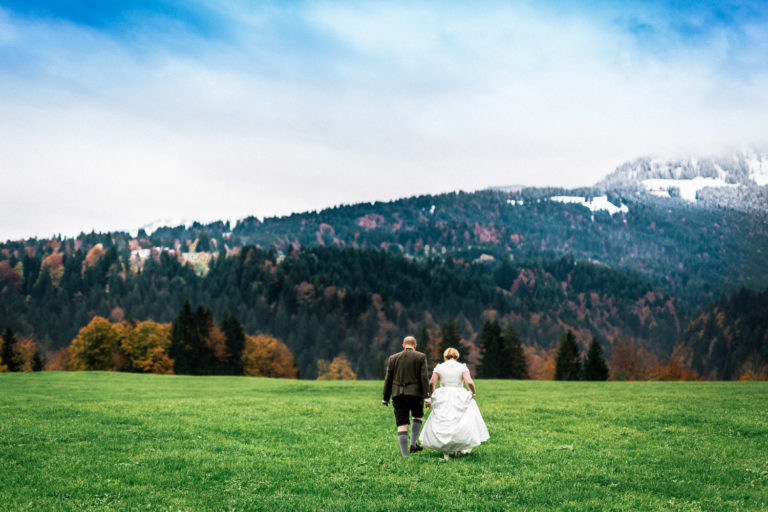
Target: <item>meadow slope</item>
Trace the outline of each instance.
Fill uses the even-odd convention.
[[[768,506],[768,383],[745,382],[641,383],[572,383],[529,381],[478,381],[478,401],[492,438],[469,456],[444,462],[438,453],[425,451],[405,459],[398,455],[392,411],[379,406],[381,382],[315,382],[248,378],[45,372],[0,375],[0,510],[473,510],[766,510]]]

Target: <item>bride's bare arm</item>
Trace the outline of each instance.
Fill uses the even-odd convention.
[[[438,380],[438,375],[437,373],[433,373],[430,380],[430,396],[434,393],[436,384]]]
[[[477,394],[476,393],[475,385],[469,371],[468,370],[464,372],[463,372],[462,376],[464,380],[464,381],[473,395]]]

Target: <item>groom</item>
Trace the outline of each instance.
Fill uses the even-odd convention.
[[[387,406],[391,396],[393,404],[398,434],[398,442],[403,456],[408,456],[408,433],[409,413],[414,417],[411,426],[411,433],[410,452],[416,452],[423,449],[417,443],[418,436],[422,425],[424,399],[429,397],[429,382],[426,355],[416,351],[416,339],[412,336],[407,336],[403,341],[403,351],[390,356],[387,361],[386,372],[383,394],[382,405]]]

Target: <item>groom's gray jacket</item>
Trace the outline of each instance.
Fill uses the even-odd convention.
[[[410,395],[425,398],[429,396],[429,382],[426,355],[411,349],[406,349],[389,357],[387,363],[383,394],[383,401],[388,403],[391,397],[402,395]]]

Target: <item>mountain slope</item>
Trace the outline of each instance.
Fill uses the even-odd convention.
[[[722,298],[695,318],[686,329],[675,352],[685,360],[689,366],[708,378],[728,380],[744,376],[752,378],[759,376],[768,377],[768,290],[759,292],[743,289],[731,296]]]

